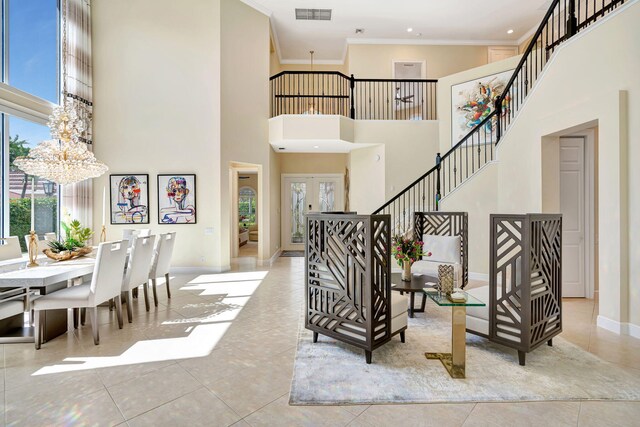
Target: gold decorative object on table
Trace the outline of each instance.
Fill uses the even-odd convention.
[[[30,231],[28,250],[29,262],[27,265],[29,267],[34,267],[39,265],[37,262],[38,245],[38,241],[37,236],[34,230]]]
[[[46,249],[42,252],[48,257],[54,260],[59,261],[63,261],[84,256],[92,252],[92,247],[81,247],[83,248],[78,248],[74,250],[68,250],[59,252],[55,252],[51,249]]]
[[[438,277],[439,281],[440,289],[444,294],[449,295],[453,292],[454,284],[453,286],[454,278],[454,265],[449,265],[442,264],[438,266]]]

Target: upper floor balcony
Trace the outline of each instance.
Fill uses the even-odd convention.
[[[338,115],[357,120],[437,120],[436,104],[437,80],[431,79],[408,80],[404,79],[360,79],[335,71],[318,72],[306,71],[284,71],[270,77],[270,118],[282,115]]]

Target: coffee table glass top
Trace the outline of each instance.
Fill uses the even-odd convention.
[[[467,300],[466,302],[452,302],[444,293],[432,292],[425,292],[426,295],[439,306],[450,306],[454,307],[471,306],[485,306],[486,304],[466,292],[459,291],[464,294]]]

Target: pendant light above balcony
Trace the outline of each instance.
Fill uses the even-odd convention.
[[[315,92],[314,94],[315,86],[315,76],[313,72],[313,60],[314,50],[310,50],[310,54],[311,60],[310,58],[311,78],[311,83],[310,87],[311,87],[309,95],[311,100],[309,104],[309,109],[302,114],[307,114],[312,115],[323,114],[315,108]]]

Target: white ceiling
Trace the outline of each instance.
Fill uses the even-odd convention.
[[[315,50],[314,60],[318,63],[343,63],[348,43],[441,44],[493,44],[497,45],[514,44],[523,39],[537,26],[550,4],[549,0],[320,0],[242,0],[270,16],[276,47],[282,63],[309,63],[309,50]],[[295,19],[295,8],[327,8],[332,10],[332,21],[307,21]],[[355,34],[355,28],[364,28],[364,34]],[[509,29],[514,29],[513,34],[506,34]],[[406,32],[409,27],[414,28],[411,33]]]

